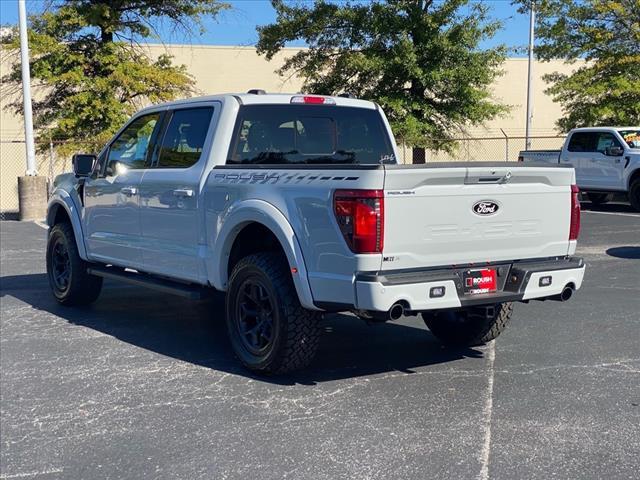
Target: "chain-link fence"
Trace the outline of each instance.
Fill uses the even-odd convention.
[[[19,206],[17,177],[25,175],[26,167],[26,149],[25,142],[21,140],[0,140],[0,220],[13,219],[17,218]],[[53,179],[59,174],[71,171],[71,156],[58,154],[59,147],[63,146],[64,142],[52,142],[42,144],[36,144],[36,162],[38,175],[47,177],[49,189],[53,184]]]
[[[507,136],[500,137],[469,137],[434,141],[429,143],[445,145],[448,149],[444,150],[415,149],[405,144],[401,138],[397,139],[400,158],[399,162],[407,164],[416,163],[442,162],[475,161],[516,161],[520,151],[526,150],[526,137],[522,136],[511,137]],[[557,150],[561,149],[565,136],[530,136],[531,150]]]
[[[518,153],[525,149],[526,137],[504,137],[464,138],[436,142],[442,144],[447,144],[451,153],[446,151],[418,150],[414,149],[398,139],[398,147],[401,163],[409,164],[423,157],[425,162],[488,161],[517,161]],[[18,195],[17,178],[26,172],[26,152],[24,140],[0,140],[0,220],[16,218],[18,214]],[[55,176],[71,170],[71,155],[62,152],[69,151],[69,144],[54,141],[36,145],[38,174],[47,177],[51,188]],[[561,136],[538,136],[531,138],[531,149],[560,149],[565,137]],[[97,145],[94,150],[100,150]]]

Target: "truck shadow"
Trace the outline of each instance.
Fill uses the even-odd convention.
[[[243,368],[235,357],[228,342],[224,317],[224,296],[216,293],[210,300],[196,302],[136,287],[106,282],[99,300],[92,306],[71,308],[58,305],[50,295],[45,273],[1,277],[1,298],[13,297],[42,311],[47,312],[68,322],[98,331],[135,346],[186,362],[271,383],[286,385],[297,383],[311,385],[315,383],[395,371],[409,374],[419,367],[449,362],[464,358],[483,358],[482,351],[470,348],[452,349],[444,348],[425,327],[396,323],[369,325],[350,315],[328,315],[323,322],[324,332],[318,354],[310,367],[304,371],[285,376],[257,376]]]
[[[607,203],[600,205],[594,205],[590,202],[586,201],[581,201],[581,209],[588,211],[601,212],[622,213],[626,213],[637,214],[638,212],[628,203]]]
[[[606,254],[613,257],[624,259],[631,259],[640,260],[640,247],[636,246],[622,246],[620,247],[613,247],[606,250]]]

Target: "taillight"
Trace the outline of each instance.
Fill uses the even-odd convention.
[[[569,240],[577,240],[579,235],[580,227],[580,218],[581,212],[579,198],[579,188],[575,185],[571,185],[571,211],[569,236]]]
[[[383,249],[384,231],[384,195],[382,190],[336,190],[334,196],[334,212],[341,231],[350,249],[355,253],[381,253]]]

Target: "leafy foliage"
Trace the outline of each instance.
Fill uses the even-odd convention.
[[[299,74],[305,78],[304,91],[324,94],[351,93],[359,97],[376,101],[384,108],[395,132],[409,144],[423,147],[451,149],[449,140],[470,125],[481,123],[503,113],[507,109],[492,99],[488,87],[501,72],[499,68],[505,57],[505,47],[479,49],[480,42],[493,36],[501,24],[489,20],[488,11],[485,5],[467,0],[400,0],[334,3],[320,0],[312,4],[287,4],[282,0],[271,0],[278,16],[276,23],[259,28],[258,52],[270,59],[289,41],[303,39],[310,47],[287,59],[279,74]]]
[[[579,67],[571,74],[552,73],[544,78],[552,85],[546,90],[563,106],[564,116],[557,123],[564,132],[576,127],[602,125],[640,125],[640,2],[636,0],[543,0],[536,3],[537,15],[537,38],[543,42],[536,48],[537,55],[544,60],[561,58],[572,64],[580,57],[587,61]]]
[[[175,29],[188,33],[195,27],[202,28],[202,16],[217,14],[225,5],[215,0],[114,0],[110,1],[90,0],[69,0],[64,2],[52,2],[42,15],[30,17],[29,38],[33,84],[39,91],[33,106],[35,127],[41,137],[70,140],[80,144],[103,143],[116,131],[131,114],[145,104],[170,100],[180,95],[189,95],[193,90],[194,81],[183,66],[172,65],[171,56],[164,54],[153,60],[137,41],[151,37],[158,23],[168,20]],[[21,82],[20,63],[15,62],[11,71],[2,78],[4,96],[15,93]],[[20,49],[17,34],[2,48],[15,53]],[[9,104],[9,108],[20,113],[23,107],[20,99]]]

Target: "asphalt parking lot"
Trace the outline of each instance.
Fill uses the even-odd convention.
[[[130,286],[107,283],[100,300],[90,308],[70,309],[58,306],[49,294],[44,265],[45,229],[32,223],[1,222],[0,427],[0,479],[114,478],[249,479],[402,479],[448,478],[511,479],[585,478],[636,479],[640,468],[640,216],[622,204],[612,204],[592,213],[585,204],[579,251],[589,265],[583,288],[569,303],[537,302],[516,305],[512,325],[496,342],[478,349],[444,350],[417,317],[371,327],[349,315],[328,317],[319,354],[309,370],[285,378],[256,378],[239,367],[227,344],[221,299],[193,302]]]

